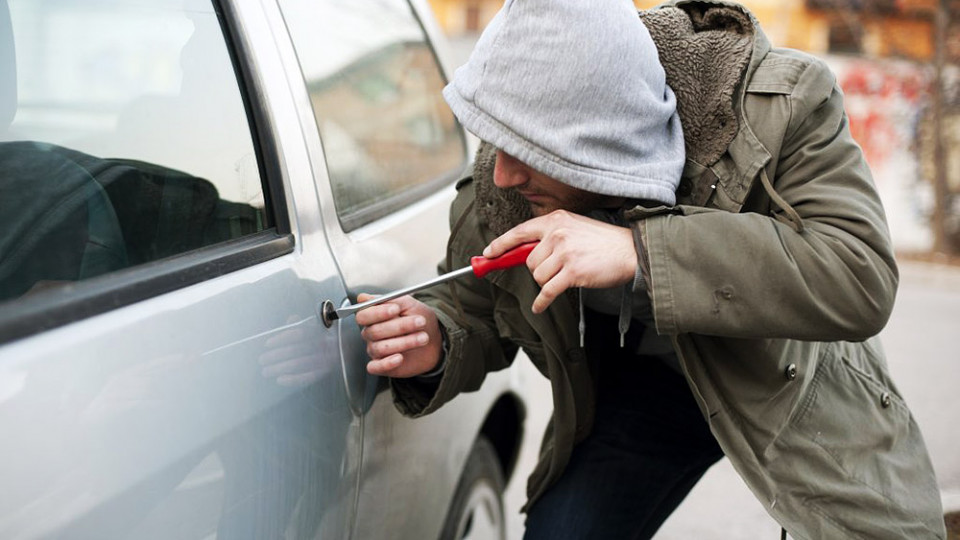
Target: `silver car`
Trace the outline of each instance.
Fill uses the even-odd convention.
[[[433,38],[437,33],[423,1],[400,0],[0,0],[0,539],[413,538],[503,537],[502,493],[523,435],[522,375],[512,369],[491,376],[480,391],[462,396],[432,416],[412,421],[397,414],[386,381],[367,375],[365,348],[353,317],[335,321],[324,317],[324,306],[340,307],[360,292],[385,292],[431,278],[445,251],[448,208],[455,180],[467,171],[474,141],[469,140],[439,95],[445,79]]]

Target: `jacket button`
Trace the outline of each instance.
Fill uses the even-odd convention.
[[[792,380],[796,379],[797,375],[797,368],[796,364],[789,364],[785,370],[784,374],[788,380]]]
[[[885,392],[881,395],[880,399],[880,403],[883,408],[888,408],[891,404],[891,397],[889,393]]]

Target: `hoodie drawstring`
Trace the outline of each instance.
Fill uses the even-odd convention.
[[[620,347],[624,349],[625,343],[625,336],[629,329],[632,318],[632,282],[623,286],[619,313],[618,328],[620,336]]]
[[[623,286],[619,311],[618,328],[620,336],[620,348],[625,347],[625,335],[629,330],[632,319],[632,284],[629,283]],[[585,334],[586,330],[584,298],[584,292],[582,287],[578,289],[579,324],[580,348],[585,347]]]
[[[784,217],[780,214],[774,214],[775,219],[789,225],[794,228],[797,233],[802,233],[804,230],[802,219],[797,211],[777,193],[768,177],[765,168],[761,167],[760,172],[760,176],[761,182],[768,196],[786,213],[788,217]]]
[[[585,347],[585,329],[586,325],[585,320],[585,311],[583,299],[583,288],[578,288],[579,317],[579,326],[578,324],[580,339],[580,347],[583,348]]]

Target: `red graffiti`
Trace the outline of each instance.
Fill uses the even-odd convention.
[[[882,165],[890,155],[897,151],[914,148],[915,129],[924,105],[930,94],[930,76],[922,68],[911,64],[863,60],[836,67],[840,86],[845,95],[845,104],[853,137],[861,146],[869,163],[874,167]]]
[[[882,65],[864,62],[851,65],[846,72],[842,74],[840,84],[845,93],[849,95],[869,96],[884,99],[903,99],[909,102],[916,102],[927,97],[930,91],[928,77],[918,69],[908,71],[902,68],[894,70]]]

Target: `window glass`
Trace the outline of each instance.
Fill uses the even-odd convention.
[[[263,230],[267,225],[258,163],[240,90],[217,15],[209,0],[0,0],[0,302],[58,284],[81,280]]]
[[[405,0],[383,0],[364,2],[352,0],[279,0],[300,61],[323,145],[338,215],[345,230],[351,230],[415,200],[458,174],[465,163],[465,147],[460,128],[441,95],[444,79],[418,20]]]

